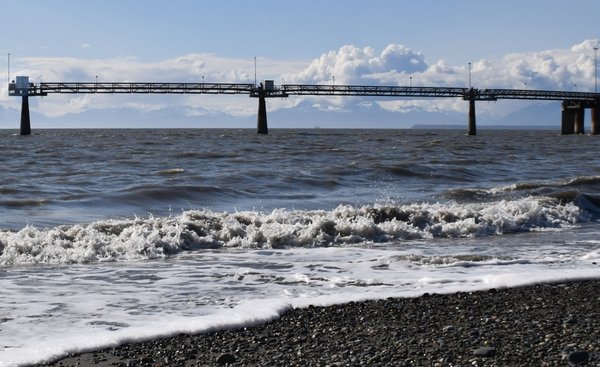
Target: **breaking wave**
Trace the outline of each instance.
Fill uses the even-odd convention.
[[[271,212],[245,211],[231,213],[206,210],[183,211],[180,215],[163,218],[152,217],[123,220],[106,220],[85,224],[60,226],[48,229],[27,226],[18,231],[0,231],[0,266],[39,263],[55,264],[154,259],[192,250],[228,248],[270,248],[343,246],[420,239],[472,237],[489,236],[566,227],[579,222],[593,220],[598,210],[593,201],[582,199],[581,195],[569,199],[552,197],[528,197],[519,199],[484,203],[416,203],[402,206],[380,205],[358,207],[341,206],[329,211],[309,211],[278,209]]]

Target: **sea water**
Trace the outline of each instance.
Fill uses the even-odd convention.
[[[3,168],[0,195],[0,366],[15,366],[52,360],[71,353],[156,337],[252,325],[275,319],[290,308],[387,297],[403,297],[513,286],[551,281],[600,278],[600,184],[599,137],[582,135],[562,136],[556,131],[481,131],[478,136],[467,136],[460,130],[272,130],[268,136],[258,136],[251,129],[124,130],[36,130],[32,136],[21,137],[9,130],[0,131],[0,158]]]

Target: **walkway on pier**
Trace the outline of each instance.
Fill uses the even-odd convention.
[[[561,133],[566,134],[583,133],[583,121],[586,108],[592,108],[592,135],[600,132],[600,93],[560,91],[508,89],[485,89],[442,87],[336,85],[292,84],[274,85],[273,81],[268,80],[258,86],[251,84],[229,83],[162,83],[150,82],[146,83],[134,82],[45,82],[37,84],[29,83],[27,76],[19,76],[16,83],[9,83],[9,95],[14,96],[21,96],[23,100],[21,118],[21,134],[26,135],[30,133],[28,96],[45,96],[49,94],[75,94],[79,93],[94,94],[246,94],[259,100],[257,123],[257,133],[268,134],[265,98],[286,97],[291,95],[389,97],[424,98],[460,98],[469,102],[468,125],[468,135],[476,135],[476,124],[475,101],[496,101],[501,99],[524,100],[554,100],[563,101]]]

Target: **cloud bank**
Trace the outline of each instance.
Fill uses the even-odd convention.
[[[470,70],[466,61],[464,65],[451,65],[444,60],[429,60],[423,53],[400,44],[391,44],[379,51],[369,47],[345,45],[336,50],[326,52],[310,60],[279,60],[257,59],[257,79],[274,79],[277,83],[395,85],[467,87]],[[254,83],[254,59],[227,58],[211,54],[190,54],[160,61],[148,62],[133,58],[99,59],[55,58],[16,58],[11,75],[29,75],[32,82],[49,81],[95,81],[97,76],[98,81],[179,82],[221,82]],[[598,39],[587,39],[567,49],[557,49],[509,54],[496,58],[471,60],[471,84],[477,88],[502,88],[594,91],[594,47],[600,44]],[[250,116],[256,114],[256,100],[241,96],[218,96],[80,95],[52,95],[32,104],[32,109],[50,118],[94,110],[124,108],[150,113],[172,107],[181,109],[191,116],[213,115]],[[368,104],[375,103],[385,110],[402,113],[414,110],[444,112],[466,111],[463,101],[452,99],[385,99],[306,97],[295,96],[284,100],[269,100],[269,110],[290,109],[303,102],[319,110],[338,110],[347,112]],[[480,103],[477,111],[503,117],[523,104],[521,103]],[[20,109],[20,100],[6,96],[7,83],[3,83],[0,100],[5,108]]]
[[[377,53],[370,47],[360,48],[351,45],[343,46],[339,50],[326,53],[315,59],[302,71],[298,73],[284,75],[285,80],[298,83],[331,84],[335,76],[335,83],[346,84],[357,84],[467,87],[469,80],[469,67],[467,62],[463,65],[450,65],[444,60],[428,61],[424,55],[405,46],[394,44]],[[556,49],[537,52],[508,54],[498,59],[486,59],[471,61],[471,75],[472,85],[477,88],[495,88],[594,91],[594,47],[600,43],[597,39],[583,41],[567,49]],[[405,112],[415,109],[434,111],[465,111],[464,103],[450,99],[431,100],[385,99],[377,102],[380,106],[390,111]],[[519,104],[502,102],[491,104],[480,104],[483,111],[500,116],[511,112]],[[328,99],[329,104],[336,104],[341,108],[348,108],[350,103],[358,103],[347,99]],[[326,101],[315,99],[315,104],[322,108]]]

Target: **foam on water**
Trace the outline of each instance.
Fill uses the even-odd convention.
[[[560,228],[591,219],[592,215],[572,202],[566,202],[546,197],[525,197],[517,200],[467,204],[449,203],[417,203],[400,206],[339,206],[333,210],[309,211],[276,209],[269,213],[246,211],[232,213],[203,210],[185,211],[177,217],[100,221],[85,225],[61,226],[45,230],[29,225],[17,232],[0,231],[0,265],[12,265],[38,263],[52,264],[154,259],[164,257],[185,251],[209,248],[255,248],[322,247],[419,239],[476,237]]]
[[[235,309],[221,310],[206,316],[199,316],[194,318],[173,316],[162,317],[152,321],[150,326],[146,323],[136,323],[132,325],[116,322],[90,322],[89,325],[112,326],[116,329],[95,329],[91,327],[84,333],[67,329],[56,331],[52,335],[44,334],[40,341],[40,335],[32,333],[29,338],[36,341],[35,345],[26,344],[21,347],[6,348],[0,348],[0,366],[10,366],[24,364],[49,362],[69,354],[91,351],[100,347],[104,348],[130,342],[143,341],[153,337],[166,337],[184,333],[210,332],[208,331],[255,326],[279,318],[283,312],[291,308],[291,304],[278,300],[269,300],[269,302],[261,301],[243,301]]]
[[[162,260],[135,262],[118,262],[72,265],[41,265],[2,268],[0,275],[0,287],[3,291],[3,298],[0,302],[0,362],[0,367],[47,361],[72,353],[156,337],[254,325],[277,318],[289,308],[389,297],[411,297],[427,293],[443,293],[519,285],[548,281],[600,277],[600,269],[594,264],[600,257],[594,240],[571,243],[562,251],[550,245],[545,248],[534,245],[541,241],[552,241],[554,232],[516,233],[510,241],[505,236],[493,237],[484,245],[477,239],[451,239],[432,245],[430,241],[414,241],[402,247],[398,242],[384,243],[372,248],[358,247],[334,247],[242,250],[238,249],[211,249],[185,253]],[[528,236],[536,236],[536,242],[528,243]]]

